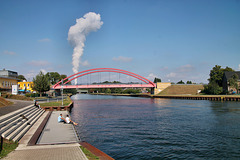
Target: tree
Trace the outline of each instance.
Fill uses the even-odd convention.
[[[64,95],[66,93],[71,93],[72,95],[77,94],[77,89],[75,88],[71,88],[73,89],[64,89],[63,91]]]
[[[60,80],[62,80],[66,78],[68,76],[63,74],[61,75],[60,76]],[[67,79],[63,81],[65,82],[64,83],[68,81],[68,79]],[[69,82],[68,83],[69,85]],[[70,84],[71,84],[71,83],[70,82]]]
[[[186,84],[192,84],[192,82],[191,81],[187,81]]]
[[[60,81],[61,79],[60,74],[57,72],[49,72],[45,75],[49,78],[48,79],[52,85],[53,85]]]
[[[185,84],[182,80],[178,82],[176,83],[178,84]]]
[[[232,68],[228,67],[225,68],[225,69],[218,65],[215,65],[210,72],[210,78],[208,79],[209,81],[208,85],[204,86],[204,88],[203,92],[207,94],[219,94],[223,93],[222,89],[223,83],[223,78],[224,72],[229,71],[235,71]]]
[[[110,94],[111,92],[111,91],[108,87],[105,91],[105,93]]]
[[[236,89],[237,91],[238,94],[239,85],[238,87],[238,80],[239,78],[237,74],[236,73],[229,79],[228,83],[229,81],[229,86]]]
[[[221,88],[223,84],[223,76],[224,72],[229,71],[234,71],[232,68],[228,67],[224,68],[226,69],[221,68],[221,66],[217,65],[216,64],[214,68],[213,66],[213,68],[210,72],[210,78],[208,79],[209,81],[209,83],[214,82],[216,82]]]
[[[127,89],[126,89],[122,92],[125,94],[134,94],[141,93],[141,90],[139,89],[135,89],[129,88]]]
[[[154,83],[161,82],[161,79],[156,77],[155,76]]]
[[[22,81],[27,79],[22,75],[18,75],[18,79],[22,80]]]
[[[217,65],[216,64],[214,68],[213,66],[213,68],[210,72],[210,78],[208,79],[209,81],[209,83],[215,82],[219,85],[217,86],[222,86],[222,80],[224,72],[222,68],[220,67],[222,66]]]
[[[122,83],[118,81],[113,81],[112,83],[116,84],[117,83]]]
[[[222,87],[221,87],[215,82],[210,82],[209,84],[204,86],[204,88],[203,92],[207,94],[210,94],[217,95],[221,93],[222,93]]]
[[[43,74],[41,70],[40,73],[34,78],[33,79],[33,84],[32,88],[40,93],[40,96],[42,96],[42,92],[43,93],[50,90],[50,88],[48,76]]]

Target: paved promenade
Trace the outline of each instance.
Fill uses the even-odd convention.
[[[65,118],[68,113],[67,111],[53,111],[49,119],[47,124],[44,129],[42,133],[42,135],[39,139],[38,144],[49,144],[68,143],[78,143],[79,141],[72,124],[70,124],[58,123],[57,119],[60,114],[63,114],[63,118]]]
[[[32,104],[33,106],[34,102],[32,101],[25,101],[21,100],[7,99],[9,101],[13,102],[14,104],[8,106],[2,107],[0,107],[0,116],[4,115],[19,109],[23,108]]]
[[[27,133],[24,137],[20,140],[19,145],[15,151],[11,152],[8,156],[3,159],[6,160],[33,160],[31,159],[38,160],[75,160],[87,160],[87,158],[80,148],[80,144],[78,142],[78,138],[75,133],[74,127],[70,124],[60,124],[57,122],[57,118],[61,112],[64,118],[68,111],[53,111],[47,123],[39,140],[37,145],[32,146],[28,146],[28,143],[33,135],[47,115],[48,111],[44,113],[44,114]]]

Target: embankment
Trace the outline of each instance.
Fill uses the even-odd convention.
[[[200,90],[204,89],[203,85],[194,85],[196,84],[192,85],[176,84],[177,85],[172,85],[168,87],[158,94],[159,95],[196,95],[198,94],[198,90]]]

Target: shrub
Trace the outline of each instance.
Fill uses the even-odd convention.
[[[37,93],[26,93],[25,96],[28,97],[39,97],[41,95]]]
[[[215,82],[211,82],[207,85],[204,85],[204,89],[203,92],[207,94],[210,94],[217,95],[221,93],[222,93],[222,87],[221,87]]]

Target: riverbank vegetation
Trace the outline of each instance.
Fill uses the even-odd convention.
[[[125,89],[125,90],[121,88],[103,88],[101,89],[89,89],[89,93],[98,93],[113,94],[137,94],[141,93],[141,89],[131,89],[133,88]]]
[[[227,90],[223,90],[223,84],[224,72],[234,72],[234,70],[233,69],[229,67],[224,68],[220,68],[222,67],[218,65],[215,65],[210,72],[209,76],[211,77],[207,80],[210,82],[206,85],[204,85],[204,89],[202,91],[203,94],[212,95],[229,94]],[[234,74],[232,78],[226,83],[228,83],[230,87],[235,88],[237,91],[238,89],[238,80],[239,78],[237,74]]]
[[[89,150],[82,146],[80,146],[80,147],[83,152],[87,157],[89,160],[99,160],[100,158],[91,153]]]
[[[88,92],[91,93],[98,93],[113,94],[138,94],[142,92],[141,89],[127,88],[129,89],[117,88],[99,88],[95,89],[88,89]],[[107,81],[105,81],[99,84],[118,84],[122,82],[116,81],[111,82]],[[95,84],[97,83],[92,83]]]
[[[40,103],[40,106],[44,107],[49,106],[62,106],[62,100],[60,100],[52,102]],[[63,106],[67,106],[72,103],[71,99],[72,98],[68,97],[67,98],[63,100]]]
[[[4,107],[9,105],[12,104],[14,103],[12,102],[10,102],[5,99],[1,97],[0,98],[0,107]]]
[[[4,98],[12,99],[21,100],[31,101],[35,98],[27,97],[24,95],[15,95],[8,93],[2,93],[1,97],[2,96]]]
[[[17,148],[18,144],[19,143],[15,142],[5,139],[3,139],[3,146],[2,150],[0,154],[0,159],[1,159],[7,155],[7,154],[11,152]]]

